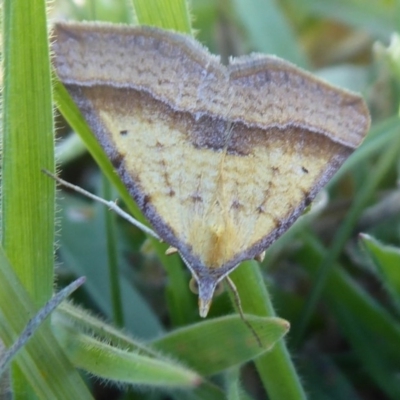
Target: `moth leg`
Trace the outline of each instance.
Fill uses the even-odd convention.
[[[78,186],[72,184],[58,177],[47,170],[43,169],[42,171],[49,176],[65,187],[69,188],[91,199],[99,202],[109,207],[110,210],[112,210],[120,216],[132,224],[140,229],[145,233],[155,238],[160,241],[162,240],[153,230],[140,222],[127,213],[118,206],[115,201],[110,201],[106,200],[87,191]]]
[[[199,294],[199,290],[197,280],[192,276],[189,282],[189,288],[191,292],[195,294]]]
[[[254,257],[254,261],[255,260],[261,263],[264,259],[266,254],[266,252],[264,251]]]
[[[165,251],[165,255],[171,255],[178,252],[178,249],[174,247],[170,246],[169,246],[167,250]]]

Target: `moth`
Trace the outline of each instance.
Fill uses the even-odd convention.
[[[257,54],[231,59],[227,67],[192,37],[151,27],[140,26],[136,27],[98,23],[57,23],[54,29],[53,53],[56,72],[74,100],[135,201],[159,237],[177,250],[192,274],[198,288],[200,316],[207,316],[216,286],[223,280],[243,261],[257,257],[289,228],[361,142],[369,129],[370,119],[366,104],[359,95],[333,86],[277,57]]]

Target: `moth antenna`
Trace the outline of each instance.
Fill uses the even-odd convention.
[[[77,192],[95,201],[97,201],[103,204],[133,225],[140,229],[145,233],[151,236],[160,241],[162,240],[153,230],[140,222],[127,213],[118,206],[115,201],[109,201],[104,199],[89,192],[78,186],[72,184],[60,178],[46,169],[41,169],[44,173],[52,178],[61,185]]]
[[[258,345],[262,348],[262,344],[260,339],[253,327],[251,325],[245,317],[243,311],[239,294],[237,289],[233,281],[227,276],[225,279],[234,296],[234,300],[239,312],[240,317],[252,333],[255,338],[257,341]]]

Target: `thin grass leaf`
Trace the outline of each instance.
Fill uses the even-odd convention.
[[[0,377],[2,376],[12,359],[16,356],[18,352],[28,341],[39,327],[55,308],[80,286],[84,283],[85,279],[86,278],[82,277],[76,280],[56,294],[52,299],[48,301],[44,307],[40,309],[38,313],[31,319],[29,321],[25,328],[19,337],[14,343],[4,354],[0,354]]]
[[[151,347],[134,340],[108,325],[89,315],[85,312],[67,304],[63,304],[57,311],[53,318],[55,325],[86,332],[90,331],[100,338],[121,348],[138,351],[143,355],[157,357],[159,353],[168,354],[190,366],[199,373],[206,375],[214,374],[236,365],[241,364],[262,354],[271,349],[276,341],[283,337],[288,330],[288,323],[280,318],[265,318],[250,316],[245,316],[256,333],[262,345],[262,348],[253,333],[238,315],[234,315],[205,321],[172,331],[158,339],[151,341]],[[223,341],[225,346],[220,346]]]
[[[63,303],[52,316],[52,323],[59,328],[66,330],[72,330],[75,332],[85,333],[90,332],[104,342],[108,343],[123,349],[138,353],[138,354],[160,360],[161,361],[169,362],[170,360],[161,355],[157,351],[141,342],[131,338],[116,328],[106,323],[91,315],[87,312],[68,303]],[[208,381],[203,379],[200,385],[195,387],[189,392],[184,392],[184,398],[182,392],[178,392],[177,399],[186,398],[196,400],[201,400],[205,399],[214,400],[220,400],[224,395],[221,389]],[[174,394],[173,390],[171,393]]]
[[[113,320],[116,326],[120,327],[124,327],[124,320],[122,298],[121,288],[119,276],[118,263],[118,250],[116,230],[116,214],[108,212],[109,210],[104,209],[103,212],[106,229],[106,237],[108,261],[108,275],[110,286],[111,301],[113,313]],[[112,192],[111,186],[108,180],[102,174],[102,197],[107,200],[111,200]]]
[[[384,245],[370,236],[365,234],[362,235],[360,235],[360,242],[364,249],[377,267],[383,285],[390,295],[394,303],[400,311],[400,249],[397,247]]]
[[[17,397],[26,398],[27,394],[32,395],[36,394],[40,398],[46,399],[59,398],[75,400],[80,399],[91,399],[91,396],[81,378],[64,354],[53,335],[49,325],[44,323],[19,352],[14,361],[29,384],[27,392],[23,394],[19,393]],[[0,246],[0,336],[6,347],[11,347],[18,338],[26,325],[36,315],[36,310],[30,297],[22,285],[8,261]]]
[[[126,383],[134,385],[144,385],[154,387],[196,387],[201,383],[201,379],[198,374],[174,361],[146,356],[134,351],[118,348],[110,345],[91,336],[58,324],[54,329],[57,336],[58,340],[67,353],[71,361],[77,366],[99,377],[118,383]]]
[[[63,302],[52,316],[52,324],[55,326],[61,326],[67,329],[75,330],[82,333],[91,332],[95,337],[99,338],[108,343],[131,351],[137,351],[143,355],[157,357],[158,353],[154,351],[150,348],[144,345],[142,341],[136,340],[119,329],[107,323],[92,315],[87,311],[82,309],[67,302]]]
[[[246,393],[241,384],[240,377],[240,369],[236,367],[237,368],[232,368],[227,371],[225,375],[226,387],[227,396],[227,400],[252,400],[251,396]]]

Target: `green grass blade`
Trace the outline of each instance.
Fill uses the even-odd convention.
[[[16,396],[25,399],[35,393],[42,399],[92,399],[81,378],[64,354],[53,335],[49,325],[45,323],[39,328],[31,339],[19,352],[15,358],[15,362],[29,384],[27,392],[21,393]],[[27,292],[23,287],[8,261],[0,246],[0,336],[5,345],[9,348],[16,341],[28,322],[36,313],[36,308]]]
[[[124,320],[122,298],[121,288],[118,265],[119,264],[117,243],[116,220],[116,215],[105,208],[103,210],[106,229],[106,237],[108,261],[108,275],[110,286],[111,301],[113,313],[113,320],[116,326],[120,327],[124,327]],[[112,189],[109,181],[102,174],[102,199],[111,200],[112,193]]]
[[[169,361],[164,357],[159,355],[155,350],[128,336],[116,328],[99,320],[88,313],[67,303],[63,303],[52,316],[53,323],[58,326],[62,326],[68,329],[73,329],[82,332],[91,332],[96,336],[107,342],[127,350],[136,351],[140,354],[166,361]],[[204,379],[202,383],[189,393],[184,392],[188,398],[198,400],[208,399],[209,400],[220,400],[224,395],[221,389]],[[178,399],[182,398],[182,391],[175,397]]]
[[[54,183],[41,174],[41,168],[54,169],[54,149],[52,103],[49,54],[47,35],[45,1],[37,0],[27,2],[23,0],[7,0],[4,4],[3,36],[5,40],[4,45],[3,133],[2,182],[2,240],[4,249],[19,278],[32,297],[36,306],[43,306],[52,295],[53,282],[54,200],[55,202]]]
[[[261,347],[253,333],[237,314],[208,320],[175,330],[159,339],[152,342],[152,346],[156,349],[175,356],[203,375],[212,375],[255,358],[269,350],[288,332],[289,324],[280,318],[264,318],[246,315],[246,319],[255,331],[261,343]]]
[[[201,379],[198,374],[174,361],[169,361],[147,356],[135,351],[131,351],[113,346],[80,332],[75,329],[69,329],[58,324],[55,328],[55,332],[59,341],[62,345],[67,353],[71,361],[77,366],[99,377],[119,383],[127,383],[135,385],[148,385],[154,387],[194,387],[201,383]]]
[[[132,338],[117,328],[100,320],[86,311],[64,301],[52,316],[52,323],[56,326],[60,325],[69,329],[75,328],[78,332],[92,332],[94,336],[102,339],[108,343],[130,350],[139,350],[142,355],[152,356],[157,357],[157,353],[144,345],[142,342]]]
[[[116,328],[99,320],[85,311],[75,307],[67,303],[63,303],[52,316],[52,320],[55,326],[65,329],[71,329],[75,332],[91,332],[97,337],[106,342],[127,350],[136,352],[140,354],[167,362],[170,362],[166,357],[159,354],[155,350],[128,336]],[[224,394],[218,387],[206,380],[202,380],[201,384],[192,391],[187,393],[187,398],[197,400],[209,399],[210,400],[219,400],[223,398]],[[174,398],[182,399],[182,391]]]
[[[88,313],[69,304],[63,304],[53,316],[52,320],[58,338],[74,363],[82,368],[106,379],[133,384],[169,387],[178,386],[195,386],[200,384],[201,379],[198,374],[176,362],[170,360],[158,352],[138,341],[131,338],[112,326],[103,322]],[[206,385],[203,390],[214,392],[212,387]],[[86,332],[90,332],[99,339],[88,336]]]
[[[206,381],[189,393],[184,393],[188,396],[185,397],[190,400],[205,400],[203,399],[212,400],[219,400],[224,399],[225,394],[220,388],[213,384]],[[181,400],[183,397],[181,391],[176,394],[174,398],[177,400]]]
[[[225,376],[226,384],[227,400],[253,400],[244,390],[241,384],[240,373],[240,369],[236,367],[228,370]]]
[[[35,0],[27,2],[23,0],[6,0],[3,5],[3,62],[4,74],[2,131],[3,135],[2,170],[2,223],[1,234],[3,247],[16,273],[30,295],[36,307],[42,307],[51,296],[53,287],[54,198],[54,183],[45,180],[41,173],[41,168],[54,169],[53,121],[49,53],[47,36],[46,5],[45,0]],[[13,365],[12,384],[16,399],[33,393],[19,369]]]
[[[0,354],[0,377],[2,376],[12,359],[16,356],[19,351],[28,341],[46,319],[55,309],[63,301],[79,287],[85,282],[85,278],[81,277],[67,286],[55,295],[39,311],[34,317],[30,319],[25,328],[19,337],[9,349],[4,354]]]
[[[70,328],[74,327],[78,330],[84,332],[90,331],[108,343],[112,343],[122,348],[132,350],[139,350],[142,355],[157,357],[160,350],[164,354],[168,354],[184,362],[198,372],[205,375],[214,374],[231,367],[245,362],[271,349],[275,342],[284,336],[288,330],[288,322],[278,318],[266,318],[247,316],[248,321],[257,334],[262,344],[261,348],[254,335],[238,315],[234,315],[205,321],[175,330],[151,342],[151,347],[145,346],[139,342],[132,339],[111,326],[102,322],[85,312],[67,304],[63,304],[57,311],[53,318],[59,321],[56,325],[62,325]],[[220,346],[222,341],[225,346]]]
[[[137,20],[139,24],[155,26],[160,28],[169,29],[184,33],[191,34],[191,26],[190,17],[187,0],[165,0],[161,1],[157,0],[132,0],[133,2]]]
[[[255,362],[258,372],[270,399],[275,400],[287,399],[288,400],[307,399],[284,341],[280,340],[269,352],[257,358]],[[243,312],[266,317],[271,317],[275,316],[275,312],[261,272],[257,263],[253,261],[249,261],[243,263],[230,275],[238,290],[241,300]]]

